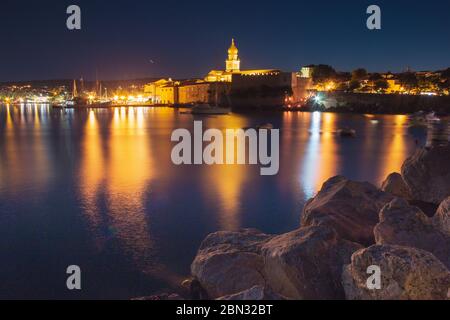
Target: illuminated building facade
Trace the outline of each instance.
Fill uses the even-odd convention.
[[[210,82],[232,82],[235,75],[252,76],[275,75],[279,73],[279,70],[271,69],[263,69],[249,70],[241,71],[240,66],[240,59],[238,54],[239,52],[234,40],[233,38],[231,44],[228,50],[228,58],[225,62],[225,70],[211,70],[205,78],[205,81]]]
[[[144,85],[144,93],[150,96],[153,103],[157,104],[161,104],[172,105],[177,103],[178,99],[178,92],[177,88],[180,83],[179,81],[175,81],[169,78],[170,79],[161,79],[151,83]]]
[[[238,50],[235,44],[234,39],[232,39],[232,42],[230,47],[228,50],[228,58],[226,61],[226,72],[234,73],[240,71],[240,60],[238,56]]]
[[[240,106],[248,106],[271,107],[289,104],[295,105],[302,101],[307,95],[307,89],[312,79],[302,78],[297,73],[285,72],[275,69],[241,70],[239,51],[233,38],[227,52],[228,56],[225,62],[225,70],[211,70],[204,79],[196,79],[185,81],[175,81],[162,79],[145,86],[145,91],[154,97],[153,101],[157,104],[178,104],[182,105],[204,103]]]
[[[227,105],[226,97],[228,96],[230,88],[230,84],[226,82],[207,82],[203,80],[191,80],[189,81],[182,82],[178,88],[178,103],[183,105],[184,104],[193,104],[206,103],[223,105]]]
[[[306,67],[302,67],[300,71],[300,77],[305,78],[312,78],[314,68],[311,66],[304,66]]]
[[[210,98],[210,83],[204,81],[198,80],[193,80],[191,81],[187,81],[181,84],[178,89],[179,93],[178,96],[180,104],[184,104],[203,103],[208,102]]]

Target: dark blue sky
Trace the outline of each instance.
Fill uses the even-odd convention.
[[[233,1],[129,0],[125,1],[91,0],[87,1],[73,0],[36,1],[2,0],[0,6],[0,81],[67,78],[94,78],[97,67],[100,79],[113,79],[166,76],[181,77],[204,76],[210,69],[223,67],[231,37],[235,37],[242,62],[242,69],[259,68],[278,68],[288,71],[298,70],[302,65],[317,63],[331,64],[339,70],[351,70],[358,67],[365,67],[371,71],[400,71],[409,66],[415,70],[438,69],[450,66],[450,0],[409,1],[403,0],[375,1],[357,0],[327,1],[279,0],[275,1],[247,0]],[[82,31],[69,31],[66,27],[66,7],[71,4],[78,4],[82,10]],[[371,4],[378,4],[382,10],[382,31],[369,31],[366,27],[366,7]]]

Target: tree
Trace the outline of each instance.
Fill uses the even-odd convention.
[[[325,65],[322,64],[318,65],[314,65],[310,67],[313,67],[312,77],[315,84],[316,83],[325,82],[335,78],[336,77],[336,73],[335,69],[328,65]]]
[[[387,80],[383,79],[378,79],[380,80],[375,81],[374,85],[374,89],[377,91],[381,91],[384,92],[389,88],[389,84],[388,84]]]
[[[442,91],[449,91],[450,89],[450,80],[444,80],[440,81],[437,85],[438,88]]]
[[[418,86],[418,80],[414,72],[405,72],[398,75],[398,78],[403,87],[409,91],[410,91]]]
[[[347,82],[351,80],[352,76],[350,72],[340,72],[336,74],[336,80],[339,82]]]
[[[379,80],[383,79],[381,75],[382,74],[377,73],[373,73],[369,75],[369,80],[374,82]]]
[[[349,84],[348,90],[353,92],[355,90],[359,89],[361,86],[359,81],[355,80],[351,80]]]
[[[352,80],[356,80],[359,81],[363,79],[367,76],[367,72],[366,70],[362,68],[358,68],[352,72]]]
[[[441,73],[441,79],[444,80],[450,80],[450,68],[448,68],[444,70]]]

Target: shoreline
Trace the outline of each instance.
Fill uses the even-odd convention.
[[[322,106],[310,104],[297,107],[280,106],[272,107],[230,107],[233,113],[249,114],[254,113],[263,113],[304,112],[324,112],[340,114],[359,114],[382,115],[411,115],[420,112],[430,113],[436,111],[438,115],[446,117],[450,115],[450,102],[449,105],[442,105],[435,108],[429,106],[419,107],[415,106],[406,108],[400,105],[396,107],[375,105],[359,104],[349,104],[345,106],[332,107],[326,108]],[[128,108],[168,108],[180,110],[190,109],[193,105],[153,104],[120,105],[100,104],[73,106],[65,106],[48,103],[31,103],[27,105],[45,105],[57,110],[78,110],[101,109]],[[18,107],[28,104],[11,103],[9,104],[0,104],[0,106],[9,106]]]
[[[354,110],[343,108],[330,108],[326,109],[322,108],[315,108],[301,107],[297,108],[281,107],[277,107],[275,108],[265,108],[261,109],[253,108],[232,108],[232,113],[243,114],[247,114],[258,113],[262,114],[266,113],[282,113],[286,112],[293,113],[309,113],[320,112],[325,113],[348,114],[362,115],[366,114],[373,115],[411,115],[419,111],[429,112],[433,112],[433,110],[423,110],[399,112],[382,111],[372,110]],[[51,105],[50,108],[64,110],[78,110],[101,109],[128,108],[167,108],[179,110],[191,109],[190,106],[157,105],[124,105],[102,106],[93,106],[71,107],[66,107]],[[450,116],[450,112],[441,113],[444,117]],[[19,105],[11,105],[12,106],[21,106]]]
[[[181,284],[177,293],[163,293],[137,299],[144,300],[355,300],[450,300],[450,164],[450,142],[444,146],[440,145],[419,149],[404,162],[400,173],[390,173],[380,187],[367,182],[353,181],[342,176],[329,178],[315,196],[306,202],[301,214],[301,221],[298,229],[278,235],[267,234],[255,229],[243,229],[236,231],[218,231],[210,234],[203,240],[191,265],[191,277]],[[371,288],[368,281],[376,275],[371,268],[380,273],[379,284],[376,280]]]

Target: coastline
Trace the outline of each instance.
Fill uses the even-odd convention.
[[[443,146],[432,146],[419,149],[403,163],[401,173],[391,173],[380,187],[364,182],[353,181],[341,176],[333,177],[326,181],[316,195],[307,202],[302,210],[300,228],[280,235],[265,234],[255,229],[244,229],[237,231],[218,231],[207,236],[203,241],[191,266],[192,277],[182,283],[179,293],[168,293],[139,298],[145,300],[333,300],[450,300],[450,166],[438,166],[443,163],[450,163],[450,144]],[[370,270],[380,271],[379,283],[373,282],[374,288],[369,285]]]
[[[323,96],[334,101],[333,105],[327,107],[323,104],[310,101],[300,106],[285,106],[281,105],[265,107],[249,106],[243,105],[237,106],[231,105],[232,111],[238,113],[265,112],[282,112],[286,111],[291,112],[326,112],[356,114],[405,115],[420,112],[434,112],[441,115],[450,115],[450,98],[446,96],[438,96],[434,97],[422,96],[394,95],[366,94],[329,93]],[[189,109],[193,104],[148,104],[142,103],[133,105],[125,104],[96,104],[73,106],[50,105],[56,109],[94,109],[113,108],[118,107],[123,108],[137,108],[141,107],[160,108]]]

